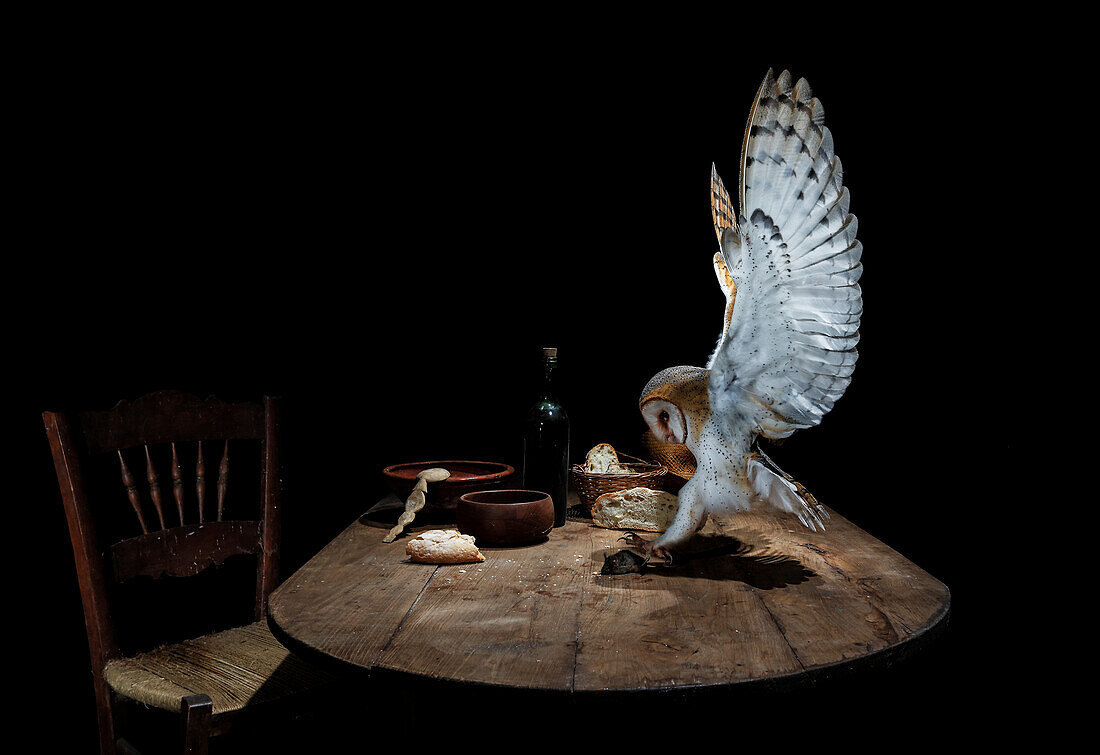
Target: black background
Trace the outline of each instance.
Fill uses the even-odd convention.
[[[1002,597],[989,578],[989,558],[1027,483],[1004,384],[1009,336],[1027,325],[991,315],[1012,298],[1013,245],[1003,210],[1016,204],[1009,98],[1034,85],[1009,57],[965,48],[949,34],[934,38],[935,59],[906,46],[812,56],[797,44],[752,54],[700,47],[687,59],[663,43],[639,41],[620,50],[577,37],[529,46],[526,36],[489,49],[461,42],[441,49],[407,33],[391,55],[377,52],[384,25],[364,42],[239,30],[233,38],[147,36],[80,48],[33,94],[22,155],[28,165],[15,208],[26,231],[10,286],[9,371],[19,383],[7,425],[32,547],[23,556],[19,612],[31,647],[50,658],[48,693],[76,750],[93,746],[95,720],[80,604],[65,523],[40,416],[41,410],[99,408],[163,387],[237,400],[276,394],[285,398],[287,443],[283,572],[290,574],[385,492],[379,469],[398,461],[462,457],[519,463],[521,417],[534,396],[540,346],[560,347],[560,394],[572,420],[574,458],[598,441],[635,453],[643,427],[635,402],[648,377],[668,365],[705,363],[718,335],[724,302],[709,263],[716,246],[709,213],[710,162],[733,187],[747,109],[768,66],[806,76],[825,106],[865,248],[860,361],[850,388],[821,426],[795,435],[771,455],[826,503],[948,584],[954,596],[950,629],[914,662],[791,698],[770,698],[778,722],[792,704],[848,712],[917,735],[918,721],[965,722],[960,701],[995,689],[1004,666],[991,643]]]

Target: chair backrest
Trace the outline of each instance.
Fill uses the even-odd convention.
[[[72,541],[93,664],[96,673],[118,652],[108,599],[108,584],[143,577],[190,577],[237,554],[256,555],[255,619],[263,619],[278,576],[281,477],[279,447],[280,422],[277,398],[265,397],[263,403],[226,403],[213,398],[205,399],[177,391],[160,391],[99,411],[82,412],[74,417],[58,412],[43,412]],[[246,440],[259,442],[259,514],[257,519],[232,519],[225,517],[234,444]],[[98,540],[96,515],[103,506],[128,506],[132,510],[134,535],[114,542],[104,552]],[[112,494],[89,492],[87,468],[92,459],[114,456],[118,482]],[[166,476],[155,460],[169,460]]]

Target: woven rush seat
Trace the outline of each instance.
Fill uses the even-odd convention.
[[[336,679],[336,675],[316,668],[291,653],[273,637],[265,621],[164,646],[142,654],[110,661],[103,670],[108,685],[120,695],[148,705],[178,712],[182,696],[205,693],[212,699],[212,715],[236,711],[246,706],[271,701],[308,688],[316,688]]]

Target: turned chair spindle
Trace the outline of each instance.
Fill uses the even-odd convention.
[[[222,458],[219,467],[219,474],[217,486],[217,520],[222,522],[224,502],[226,496],[228,480],[228,439],[225,443]]]
[[[196,466],[196,494],[198,506],[198,515],[200,524],[204,523],[205,476],[205,464],[203,456],[203,450],[202,441],[199,439]]]
[[[163,513],[162,499],[159,484],[159,479],[152,461],[148,444],[144,445],[146,461],[146,473],[150,495],[159,518],[161,529],[166,529],[166,526]]]
[[[183,526],[186,522],[184,510],[186,501],[183,467],[176,443],[171,441],[171,471],[173,495],[178,514],[179,525]],[[117,450],[122,480],[129,501],[136,515],[143,534],[150,531],[143,515],[138,487],[121,451]],[[146,476],[149,486],[150,496],[157,514],[161,530],[168,529],[164,517],[159,477],[148,444],[144,448],[146,460]],[[195,481],[198,512],[198,525],[205,523],[206,467],[203,452],[203,443],[200,439],[198,445]],[[228,455],[228,440],[225,440],[217,481],[217,522],[223,521],[225,501],[227,497],[229,460]]]
[[[173,493],[177,508],[180,526],[184,524],[184,511],[183,507],[184,493],[182,467],[179,461],[175,442],[171,442],[172,462],[171,474],[173,481]]]
[[[149,531],[142,513],[138,491],[135,479],[126,464],[120,449],[117,453],[121,467],[122,480],[132,507],[137,517],[143,533],[147,535]]]

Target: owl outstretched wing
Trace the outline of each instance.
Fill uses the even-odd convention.
[[[786,70],[776,80],[770,70],[756,96],[742,148],[739,221],[720,228],[715,214],[723,267],[729,274],[734,295],[723,336],[710,362],[709,388],[712,411],[726,418],[731,432],[754,432],[773,439],[786,437],[801,428],[817,425],[847,388],[856,362],[862,302],[859,284],[862,246],[856,238],[857,220],[849,211],[849,192],[842,184],[841,160],[835,156],[832,136],[824,124],[823,108],[803,78],[793,84]]]

